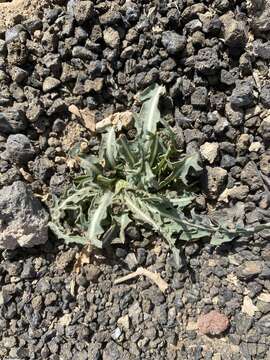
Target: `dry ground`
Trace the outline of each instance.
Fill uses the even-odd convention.
[[[16,0],[10,1],[0,0],[0,33],[3,32],[6,28],[11,26],[21,21],[26,19],[30,16],[39,16],[41,8],[46,6],[50,6],[51,1],[45,0]]]

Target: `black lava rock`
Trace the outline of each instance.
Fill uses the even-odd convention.
[[[31,142],[25,135],[21,134],[17,134],[13,135],[10,135],[7,140],[6,149],[7,153],[11,160],[20,165],[26,164],[29,161],[33,159],[35,155],[35,151],[31,143]]]
[[[254,104],[254,100],[253,87],[251,83],[247,81],[241,81],[237,82],[236,86],[232,93],[230,100],[232,107],[239,108],[246,108],[250,107]]]
[[[265,108],[270,108],[270,84],[268,84],[270,83],[266,84],[262,87],[260,95],[260,99]]]
[[[167,31],[162,33],[162,43],[170,55],[176,55],[176,54],[181,52],[185,47],[186,43],[186,39],[184,36],[180,35],[173,31]]]
[[[26,118],[23,112],[19,110],[11,109],[4,109],[0,114],[0,131],[7,134],[17,133],[25,130],[27,126]]]

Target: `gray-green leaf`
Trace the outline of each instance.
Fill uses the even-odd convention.
[[[100,161],[101,161],[105,160],[107,163],[109,168],[113,169],[115,167],[117,155],[117,147],[115,131],[113,127],[110,127],[106,133],[102,134],[102,138],[100,146],[99,157]]]
[[[90,220],[87,233],[87,237],[91,243],[95,244],[95,242],[98,238],[99,236],[103,234],[104,230],[102,225],[102,221],[107,218],[107,212],[110,205],[111,207],[113,197],[113,193],[110,191],[108,191],[104,193],[104,194],[100,199],[98,207],[90,212],[89,214],[90,218]],[[100,247],[100,243],[97,243],[99,248]]]
[[[160,86],[157,84],[153,84],[144,90],[139,96],[139,100],[143,102],[143,104],[140,113],[140,119],[142,123],[144,131],[144,135],[149,133],[156,134],[156,129],[157,124],[160,120],[160,113],[158,107],[159,102],[161,95],[164,95],[166,91],[164,86]]]
[[[229,242],[235,239],[237,235],[235,234],[230,233],[220,232],[217,231],[216,233],[212,235],[211,242],[212,245],[216,245],[217,246],[227,242]]]

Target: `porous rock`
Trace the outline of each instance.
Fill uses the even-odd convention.
[[[216,74],[220,67],[220,64],[216,50],[211,48],[204,48],[199,50],[197,55],[195,59],[195,69],[204,75],[212,75]]]
[[[44,93],[49,92],[55,89],[61,84],[60,80],[57,79],[52,77],[47,77],[47,78],[44,80],[42,88]]]
[[[28,72],[23,69],[19,67],[15,66],[11,68],[10,73],[12,80],[16,82],[17,83],[22,83],[28,76]]]
[[[241,54],[243,51],[247,42],[248,36],[247,37],[248,34],[246,26],[244,22],[245,21],[238,21],[234,19],[233,13],[228,12],[230,13],[228,13],[222,17],[222,21],[224,26],[224,37],[225,43],[229,48],[231,54],[236,56]]]
[[[9,134],[17,133],[26,129],[26,119],[24,113],[20,110],[11,109],[7,109],[3,111],[0,111],[0,131],[4,133]]]
[[[116,48],[119,47],[120,41],[120,37],[118,32],[114,29],[110,27],[106,29],[105,29],[103,34],[104,40],[107,45],[112,48]]]
[[[266,153],[262,155],[260,161],[260,168],[263,174],[264,174],[268,176],[270,175],[270,154],[268,153]]]
[[[225,107],[226,116],[230,123],[234,126],[238,126],[242,124],[244,119],[244,113],[242,109],[241,108],[237,109],[232,108],[231,104],[228,102]]]
[[[207,168],[206,166],[206,173],[205,184],[206,191],[210,198],[212,199],[216,199],[220,193],[221,193],[225,186],[227,179],[228,175],[227,170],[224,169],[220,167],[213,167],[213,168],[208,166]]]
[[[203,158],[205,159],[211,164],[214,162],[218,155],[219,144],[214,142],[215,143],[211,143],[207,142],[200,146],[200,152]]]
[[[239,267],[237,271],[237,274],[239,278],[247,280],[261,273],[262,269],[262,262],[260,261],[247,261]]]
[[[208,100],[208,93],[206,88],[204,87],[197,87],[191,96],[191,104],[196,107],[200,107],[199,108],[207,106]]]
[[[247,108],[252,106],[254,102],[253,86],[250,82],[243,80],[245,81],[238,81],[234,90],[233,91],[230,99],[232,107],[239,108]]]
[[[11,160],[12,160],[16,163],[21,165],[25,164],[35,156],[35,151],[29,139],[23,134],[13,134],[15,135],[10,135],[7,140],[6,146],[6,150]]]
[[[75,1],[73,7],[73,13],[76,20],[79,24],[82,24],[88,20],[93,16],[94,12],[94,7],[92,1]]]
[[[268,115],[268,117],[264,119],[261,123],[259,130],[259,132],[260,132],[262,136],[265,141],[269,141],[270,139],[270,118]]]
[[[0,248],[9,249],[14,249],[18,247],[30,247],[45,243],[48,238],[48,214],[42,206],[39,200],[35,198],[30,188],[26,184],[21,181],[15,181],[12,185],[3,187],[0,191],[0,211],[1,215],[0,226]]]
[[[261,37],[264,37],[270,30],[270,24],[269,19],[270,13],[269,9],[266,8],[262,13],[260,10],[260,16],[254,16],[252,24],[252,28],[255,34]],[[266,2],[264,1],[260,3],[264,3],[263,7],[267,6],[265,5],[269,6],[270,5]],[[252,3],[256,2],[254,1],[250,2]]]
[[[166,49],[170,55],[174,55],[182,51],[184,48],[186,44],[186,39],[184,36],[180,35],[174,31],[164,31],[162,35],[162,44]]]
[[[229,319],[223,314],[215,310],[214,310],[207,313],[209,314],[200,315],[198,319],[197,324],[198,329],[201,334],[210,335],[218,335],[222,333],[228,328],[229,324]]]
[[[261,102],[264,106],[266,108],[270,108],[270,83],[268,83],[264,85],[261,90],[260,97]]]
[[[249,161],[243,169],[241,173],[241,179],[243,183],[249,185],[250,189],[253,190],[257,190],[262,186],[262,182],[257,169],[256,164],[253,163],[255,162]]]
[[[253,51],[255,55],[255,56],[259,57],[265,60],[270,60],[270,41],[264,42],[260,39],[256,40],[255,40],[253,44]]]
[[[220,201],[224,201],[226,203],[230,202],[229,201],[229,199],[244,200],[247,196],[249,192],[249,187],[245,185],[240,185],[236,186],[233,186],[235,187],[225,189],[221,195],[220,195],[218,200]]]
[[[36,178],[44,182],[50,181],[49,180],[53,174],[55,165],[53,161],[45,157],[39,157],[41,158],[36,158],[32,165],[32,169],[33,173]]]

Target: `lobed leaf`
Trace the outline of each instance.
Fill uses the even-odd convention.
[[[186,185],[188,184],[188,180],[187,177],[191,170],[192,168],[196,173],[201,172],[202,168],[199,164],[199,154],[195,153],[194,154],[186,156],[181,160],[175,163],[171,164],[173,169],[171,173],[162,181],[161,182],[159,186],[159,189],[166,187],[171,183],[177,180],[181,179],[182,183]]]
[[[217,246],[227,242],[229,242],[233,240],[237,237],[236,234],[234,234],[227,232],[221,232],[217,231],[212,237],[210,243]]]
[[[79,158],[81,168],[85,171],[85,173],[93,179],[97,176],[97,175],[102,174],[103,170],[99,160],[98,157],[94,156],[95,155],[92,155],[88,156],[78,156],[78,160]]]
[[[125,231],[127,227],[132,221],[133,220],[129,217],[128,213],[122,213],[121,215],[115,216],[113,218],[120,228],[119,235],[119,242],[118,240],[117,243],[119,243],[124,244],[126,239],[125,238]],[[115,240],[114,243],[116,243],[116,242]]]
[[[87,243],[87,239],[85,237],[77,235],[77,236],[70,234],[68,234],[65,228],[62,228],[54,222],[52,222],[52,221],[48,223],[48,225],[51,230],[58,238],[63,240],[67,243],[77,243],[83,245],[84,245]]]
[[[183,193],[178,194],[174,195],[177,197],[175,198],[170,198],[172,197],[168,194],[165,195],[170,199],[170,200],[173,206],[176,206],[178,210],[183,209],[193,203],[193,202],[196,197],[194,194],[184,191]]]

